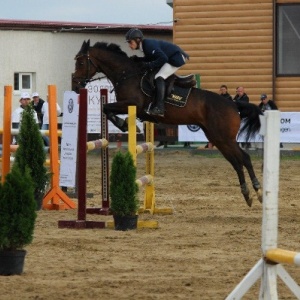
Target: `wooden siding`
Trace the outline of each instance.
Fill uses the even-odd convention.
[[[299,94],[300,78],[274,78],[275,87],[273,87],[273,0],[173,0],[173,6],[175,23],[173,29],[173,36],[174,42],[181,46],[190,56],[190,60],[179,72],[180,74],[195,73],[201,75],[201,87],[218,93],[220,84],[226,84],[233,97],[237,86],[244,86],[251,102],[258,104],[260,100],[260,94],[265,93],[275,100],[281,111],[300,111],[300,103]],[[286,88],[285,82],[291,85],[291,89]],[[280,3],[285,3],[281,0]]]

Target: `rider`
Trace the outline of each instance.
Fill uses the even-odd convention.
[[[142,31],[136,28],[131,28],[125,35],[126,40],[132,50],[141,50],[144,54],[144,69],[147,70],[159,69],[155,76],[156,95],[155,96],[155,106],[147,113],[157,116],[164,117],[165,78],[166,79],[177,71],[180,67],[184,65],[189,57],[187,53],[186,53],[178,46],[169,42],[160,40],[144,38]]]

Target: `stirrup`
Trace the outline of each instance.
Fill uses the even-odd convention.
[[[149,114],[152,115],[157,116],[164,117],[164,110],[162,110],[156,107],[155,107],[149,111]]]

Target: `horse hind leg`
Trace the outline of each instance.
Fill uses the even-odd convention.
[[[250,195],[250,191],[248,187],[245,179],[245,175],[243,169],[243,158],[241,152],[240,154],[240,149],[237,143],[227,144],[226,147],[224,143],[223,142],[222,144],[218,145],[217,146],[220,151],[223,155],[230,163],[233,167],[237,174],[239,180],[241,191],[242,194],[248,206],[251,207],[252,205],[253,200],[251,196]]]
[[[252,183],[252,185],[256,193],[258,199],[261,204],[262,202],[262,189],[260,183],[255,174],[251,160],[250,155],[246,152],[244,150],[240,149],[243,155],[243,163],[248,172],[249,175]]]

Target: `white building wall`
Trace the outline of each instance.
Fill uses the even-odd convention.
[[[71,90],[71,75],[75,68],[75,63],[74,58],[80,49],[84,40],[91,39],[91,45],[97,42],[102,41],[115,43],[120,45],[122,49],[130,55],[137,54],[130,50],[128,46],[125,42],[123,34],[118,33],[114,34],[85,33],[38,31],[16,30],[0,30],[0,43],[1,47],[0,64],[1,68],[0,77],[0,128],[3,128],[3,111],[4,89],[5,84],[14,86],[14,73],[25,72],[34,73],[33,80],[33,92],[37,91],[42,99],[46,100],[48,85],[56,85],[57,89],[57,101],[62,107],[62,102],[64,91]],[[13,91],[13,102],[12,111],[19,105],[20,92]],[[164,35],[162,39],[172,41],[172,36],[167,37]],[[146,37],[151,37],[160,38],[159,35]]]

